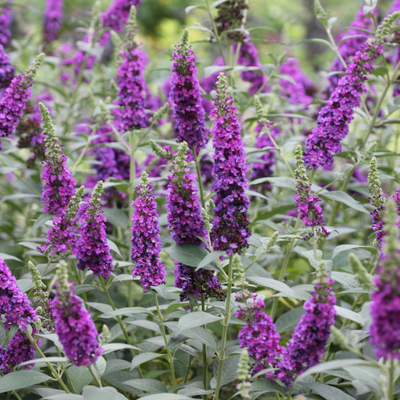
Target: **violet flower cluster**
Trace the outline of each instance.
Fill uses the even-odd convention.
[[[225,76],[222,72],[218,77],[217,90],[217,97],[214,102],[215,108],[209,116],[215,118],[212,131],[214,152],[214,164],[213,175],[215,180],[213,187],[216,193],[214,200],[215,204],[214,213],[213,229],[211,234],[214,250],[226,250],[228,254],[239,253],[248,246],[248,239],[251,234],[249,228],[249,219],[247,211],[250,203],[245,191],[247,187],[247,181],[246,177],[247,169],[239,123],[236,117],[237,110],[233,105],[233,97],[228,95]]]
[[[80,298],[74,294],[75,290],[68,281],[65,261],[61,262],[59,266],[55,297],[52,303],[52,311],[55,322],[55,331],[63,348],[65,355],[72,361],[75,366],[89,366],[94,363],[103,352],[103,350],[99,345],[96,328],[88,310],[82,307],[82,302]]]
[[[9,42],[11,37],[11,33],[9,29],[10,28],[8,28],[12,21],[12,14],[11,7],[1,7],[0,10],[1,14],[0,15],[0,44],[5,47],[9,46]],[[6,0],[11,4],[12,0]]]
[[[195,58],[192,50],[188,43],[188,32],[186,29],[182,36],[181,41],[177,46],[172,58],[173,64],[171,68],[172,76],[171,80],[172,86],[170,94],[174,107],[174,111],[175,125],[174,129],[178,142],[186,141],[188,145],[189,149],[194,149],[197,155],[201,149],[205,147],[209,139],[208,136],[209,132],[205,124],[205,112],[202,104],[202,100],[199,82],[196,76],[197,70],[195,63]]]
[[[206,247],[200,238],[207,238],[207,232],[204,221],[202,217],[201,206],[195,181],[195,177],[191,174],[189,169],[186,164],[187,150],[187,145],[184,141],[180,146],[179,150],[174,162],[172,173],[168,178],[169,180],[167,194],[167,210],[168,228],[171,229],[171,237],[178,245],[191,243]],[[198,298],[204,297],[205,298],[212,297],[223,298],[223,294],[221,286],[217,278],[212,271],[203,269],[196,270],[195,268],[176,262],[177,266],[175,270],[175,286],[182,289],[181,300],[189,299],[189,294],[193,295]]]
[[[0,346],[0,370],[5,374],[11,372],[14,367],[22,362],[34,359],[33,352],[33,346],[24,332],[28,328],[28,324],[32,326],[32,336],[37,332],[33,324],[37,321],[37,316],[34,309],[30,305],[27,295],[18,288],[15,278],[5,263],[3,259],[0,259],[0,315],[4,315],[4,319],[3,325],[6,330],[10,330],[12,325],[18,325],[19,329],[11,341],[6,349]],[[33,365],[29,365],[24,369],[28,369]]]
[[[305,106],[309,105],[313,100],[312,96],[317,90],[313,83],[305,74],[301,69],[299,61],[294,58],[290,58],[281,65],[278,70],[283,75],[291,77],[296,83],[296,85],[289,81],[282,78],[280,79],[281,95],[289,100],[291,104],[296,105],[301,104]]]
[[[44,204],[44,213],[52,213],[59,217],[65,209],[75,194],[75,187],[76,183],[69,169],[66,165],[66,157],[63,153],[55,133],[51,118],[48,109],[41,103],[39,103],[41,113],[44,127],[45,143],[46,148],[44,166],[41,178],[45,183],[42,194],[41,199]]]
[[[81,235],[77,244],[77,256],[78,262],[77,267],[81,270],[91,270],[95,276],[101,275],[106,280],[113,270],[112,259],[110,252],[110,248],[107,241],[105,224],[107,219],[103,216],[103,211],[100,205],[100,199],[103,189],[103,182],[99,181],[93,191],[89,205],[85,210],[81,220],[81,227],[80,231]]]
[[[15,69],[10,63],[9,57],[5,51],[3,45],[0,44],[0,88],[4,88],[9,86],[11,81],[13,80],[15,73]]]
[[[398,189],[396,189],[395,195],[391,196],[393,200],[395,203],[396,207],[396,211],[399,217],[400,215],[400,190]]]
[[[295,150],[296,170],[295,169],[296,187],[296,193],[294,197],[299,215],[305,225],[313,227],[325,224],[325,220],[323,216],[323,212],[321,207],[318,203],[323,200],[319,197],[311,194],[311,185],[309,182],[303,162],[303,150],[299,144]],[[325,236],[329,235],[324,226],[321,226],[318,231]]]
[[[377,232],[375,240],[376,240],[378,249],[382,250],[383,239],[386,234],[385,227],[385,222],[384,220],[387,200],[386,196],[382,190],[377,167],[377,161],[374,156],[371,160],[368,176],[369,192],[371,193],[371,197],[368,199],[370,203],[375,209],[370,213],[372,217],[372,224],[371,228]]]
[[[101,14],[101,22],[103,26],[111,29],[116,32],[120,32],[124,29],[124,25],[127,24],[130,12],[132,6],[138,7],[138,5],[142,3],[142,0],[114,0],[113,2],[105,12]]]
[[[370,35],[366,32],[359,29],[363,29],[373,31],[374,27],[374,23],[372,19],[369,15],[365,15],[363,10],[364,6],[361,7],[346,34],[342,33],[335,39],[338,42],[347,36],[356,36],[358,37],[353,37],[346,40],[339,45],[339,52],[347,66],[349,65],[353,56],[359,51],[361,47],[366,41]],[[329,75],[328,97],[332,93],[333,93],[338,85],[341,75],[337,74]],[[335,71],[345,71],[345,67],[339,57],[335,57],[330,68],[332,72]],[[373,11],[376,18],[378,16],[377,7]]]
[[[320,362],[330,335],[330,326],[334,325],[335,321],[336,311],[334,307],[336,303],[336,299],[332,291],[333,280],[326,278],[324,270],[314,288],[313,297],[305,302],[304,307],[306,313],[303,315],[286,347],[282,352],[282,361],[278,362],[279,370],[274,373],[274,378],[280,379],[285,385],[290,386],[296,376]]]
[[[383,51],[383,46],[380,40],[364,43],[354,57],[352,62],[348,67],[346,71],[346,75],[341,78],[335,90],[331,95],[327,105],[322,108],[318,116],[317,125],[307,139],[304,159],[309,168],[317,168],[324,165],[331,166],[333,162],[333,153],[337,153],[341,151],[341,142],[346,136],[349,130],[349,124],[353,119],[355,107],[360,106],[360,96],[367,91],[364,82],[373,68],[371,62],[379,56]]]
[[[141,276],[140,281],[145,293],[150,286],[157,286],[161,284],[165,284],[165,278],[166,272],[163,264],[159,258],[159,254],[162,246],[160,239],[160,228],[158,220],[157,205],[153,197],[150,192],[154,189],[149,183],[147,174],[144,170],[141,175],[142,179],[141,184],[136,188],[137,198],[132,204],[134,211],[132,215],[132,246],[131,255],[132,259],[135,263],[133,270],[133,277]]]
[[[254,357],[254,361],[251,372],[253,376],[260,371],[270,367],[276,367],[277,361],[282,352],[283,347],[279,345],[280,335],[276,332],[276,328],[271,317],[261,310],[265,307],[264,301],[255,294],[243,292],[238,294],[236,300],[241,301],[245,300],[246,304],[244,306],[240,306],[235,316],[237,318],[242,318],[246,320],[246,324],[240,330],[238,336],[241,348],[247,348],[250,357]],[[274,372],[268,372],[267,377],[271,378]]]
[[[56,40],[60,29],[62,24],[63,10],[63,0],[47,0],[46,4],[46,8],[43,15],[43,34],[45,43],[50,43]]]

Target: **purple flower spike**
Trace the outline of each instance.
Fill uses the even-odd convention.
[[[172,229],[171,234],[172,239],[178,244],[186,244],[190,243],[197,244],[205,248],[205,244],[198,237],[207,238],[207,232],[202,215],[200,202],[194,176],[190,172],[186,164],[187,151],[188,149],[186,142],[182,142],[180,146],[169,179],[167,194],[168,229]],[[198,298],[205,297],[205,298],[212,297],[223,298],[223,294],[221,286],[213,272],[202,268],[197,271],[193,268],[176,262],[177,266],[175,270],[175,286],[182,289],[181,300],[189,299],[189,293]]]
[[[4,88],[9,86],[11,81],[13,80],[15,73],[15,69],[10,63],[9,57],[8,56],[4,49],[4,48],[0,43],[0,88]]]
[[[190,150],[194,148],[196,154],[205,147],[209,139],[209,132],[205,124],[205,112],[203,107],[199,82],[196,76],[197,72],[195,65],[195,58],[193,52],[188,43],[188,32],[186,29],[182,36],[181,41],[176,47],[176,51],[173,55],[173,64],[171,68],[172,76],[171,80],[172,86],[170,94],[173,104],[175,123],[175,132],[178,142],[186,141]]]
[[[63,347],[66,356],[72,361],[75,366],[89,366],[94,363],[103,352],[103,350],[99,345],[97,338],[97,331],[89,312],[83,307],[81,299],[74,294],[75,291],[72,286],[68,281],[67,274],[67,267],[66,263],[61,261],[57,273],[58,280],[56,286],[55,298],[52,302],[52,310],[55,321],[55,330]]]
[[[305,302],[304,307],[305,313],[296,327],[292,336],[287,346],[282,353],[282,361],[278,362],[279,371],[275,372],[274,377],[280,379],[285,385],[290,386],[298,374],[320,363],[328,340],[330,335],[330,328],[335,322],[336,311],[334,307],[336,303],[336,299],[332,291],[333,280],[326,278],[326,274],[325,265],[321,266],[322,261],[320,265],[321,270],[318,273],[318,281],[314,288],[313,297]]]
[[[11,325],[18,325],[19,329],[14,337],[6,349],[0,348],[0,370],[5,374],[11,372],[14,367],[20,363],[26,361],[33,359],[33,346],[25,334],[24,331],[38,319],[34,309],[30,305],[27,295],[18,288],[15,278],[5,263],[3,259],[0,259],[0,315],[4,313],[5,319],[3,325],[6,330],[10,330]],[[33,326],[32,336],[37,332]],[[24,369],[29,369],[33,365],[29,365]]]
[[[7,47],[9,43],[11,37],[11,33],[9,29],[10,28],[8,28],[12,21],[12,14],[11,7],[2,7],[4,8],[0,8],[1,13],[0,16],[0,44],[5,47]],[[8,0],[9,3],[12,3],[12,0]]]
[[[217,89],[217,97],[214,102],[215,107],[209,116],[215,118],[212,132],[213,138],[213,146],[215,151],[213,175],[215,180],[213,188],[216,191],[213,228],[211,236],[215,250],[226,250],[228,254],[241,253],[243,249],[248,247],[248,239],[251,234],[249,228],[249,219],[247,211],[250,203],[245,191],[247,187],[247,181],[246,177],[247,169],[242,139],[240,132],[240,126],[235,115],[237,111],[233,104],[233,98],[228,95],[225,75],[221,73],[218,78]]]
[[[161,284],[165,284],[165,278],[166,272],[163,263],[159,260],[159,255],[162,245],[160,239],[160,227],[158,221],[158,215],[156,209],[157,205],[153,197],[150,193],[153,189],[149,183],[147,174],[144,170],[141,176],[142,180],[140,185],[136,188],[137,198],[132,204],[135,208],[132,217],[132,248],[131,252],[132,260],[136,263],[133,272],[133,277],[141,275],[141,283],[144,293],[151,286],[157,286]]]
[[[340,79],[337,87],[331,95],[327,105],[322,108],[317,119],[317,126],[313,129],[311,134],[306,141],[306,147],[304,159],[309,168],[315,169],[323,165],[331,166],[333,162],[333,153],[337,153],[341,151],[341,142],[346,136],[349,130],[349,125],[353,118],[355,108],[360,106],[360,96],[367,91],[364,82],[374,67],[371,62],[379,56],[383,51],[383,44],[379,41],[364,43],[354,57],[352,62],[348,67],[346,71],[346,75]]]
[[[81,270],[91,270],[95,276],[101,275],[106,280],[113,270],[112,259],[110,252],[110,248],[107,242],[105,223],[106,219],[103,215],[103,211],[100,205],[100,200],[103,190],[103,182],[99,181],[93,191],[91,199],[89,203],[89,207],[86,208],[81,220],[81,235],[77,245],[77,256],[78,262],[77,267]]]
[[[46,43],[50,43],[56,40],[58,36],[58,33],[62,24],[63,10],[62,12],[63,4],[63,0],[47,0],[46,5],[46,9],[44,13],[43,20],[43,30],[44,40]]]
[[[76,183],[70,171],[66,165],[66,157],[62,152],[61,147],[55,134],[52,122],[48,109],[41,103],[39,103],[44,129],[44,133],[47,137],[45,140],[46,151],[43,171],[41,178],[45,183],[42,194],[41,199],[44,204],[44,213],[53,213],[57,216],[60,216],[66,208],[75,192],[74,187]]]
[[[107,10],[107,11],[101,14],[101,21],[103,26],[111,29],[116,32],[120,32],[124,29],[124,25],[127,24],[130,12],[132,6],[138,7],[138,5],[142,3],[142,0],[114,0]]]

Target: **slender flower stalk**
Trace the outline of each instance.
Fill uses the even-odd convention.
[[[46,4],[46,8],[44,12],[43,19],[43,34],[45,43],[50,43],[56,40],[60,29],[62,24],[63,10],[63,0],[47,0]]]
[[[18,329],[11,341],[5,349],[0,346],[0,370],[5,374],[12,372],[13,368],[22,362],[34,359],[33,347],[25,333],[26,329],[32,329],[32,335],[34,336],[36,332],[35,323],[38,318],[34,310],[30,305],[27,295],[18,288],[15,278],[5,263],[3,259],[0,259],[0,315],[4,315],[3,325],[5,330],[9,331],[12,325],[17,325]],[[24,369],[30,369],[33,365],[27,365]]]
[[[44,204],[44,213],[53,213],[57,216],[61,216],[75,193],[74,187],[76,183],[69,169],[66,165],[67,158],[62,152],[61,146],[55,134],[54,127],[48,110],[43,103],[38,103],[41,111],[44,130],[43,134],[46,136],[45,143],[46,148],[44,166],[43,172],[41,178],[45,183],[42,194],[41,199]]]
[[[195,177],[191,174],[186,162],[188,148],[186,142],[182,142],[173,163],[172,173],[168,178],[169,180],[167,194],[167,208],[168,228],[171,229],[171,237],[178,245],[192,243],[207,248],[200,238],[207,238],[207,232],[204,221],[202,217],[201,206],[197,188],[195,184]],[[181,300],[188,299],[190,294],[198,298],[205,298],[212,297],[223,298],[223,294],[221,286],[217,278],[212,271],[203,269],[195,270],[195,268],[176,262],[175,277],[175,286],[182,289]]]
[[[75,295],[75,291],[72,285],[68,280],[67,264],[62,260],[58,265],[55,297],[51,304],[55,321],[55,330],[62,345],[66,356],[72,361],[75,366],[89,366],[95,362],[102,353],[103,349],[99,345],[97,338],[98,333],[89,312],[83,307],[81,299]]]
[[[159,254],[162,246],[160,239],[160,228],[156,209],[157,205],[152,195],[150,194],[153,189],[149,182],[147,173],[144,170],[141,175],[141,184],[136,188],[137,198],[133,203],[134,209],[132,217],[132,245],[131,256],[135,264],[133,271],[133,277],[141,276],[141,283],[144,293],[151,286],[157,286],[161,284],[165,284],[165,278],[166,272],[163,264],[159,258]]]
[[[78,262],[77,267],[81,270],[91,270],[95,276],[101,275],[106,280],[113,270],[112,259],[110,252],[110,248],[107,241],[105,224],[107,219],[103,216],[103,211],[100,204],[100,198],[103,192],[103,182],[99,181],[93,191],[89,204],[81,220],[81,236],[77,243],[77,256]]]
[[[33,79],[44,58],[44,54],[40,54],[26,71],[20,75],[16,76],[12,81],[10,85],[6,90],[0,101],[0,137],[9,137],[13,132],[23,114],[27,102],[32,95],[30,88],[33,84]],[[0,144],[0,150],[1,148],[1,142]]]
[[[0,43],[0,88],[4,88],[9,86],[11,81],[13,80],[15,73],[15,69],[10,63],[9,57],[5,51],[4,47]]]
[[[233,99],[228,93],[225,74],[221,73],[218,78],[217,89],[217,97],[214,102],[215,107],[210,116],[215,118],[212,133],[215,153],[213,157],[214,161],[213,175],[215,180],[212,188],[216,191],[213,227],[211,236],[215,250],[226,250],[228,254],[241,253],[243,249],[248,247],[248,239],[251,235],[249,229],[249,219],[247,211],[249,206],[249,200],[245,192],[247,188],[247,181],[246,177],[247,169],[239,123],[235,115],[238,111],[233,105]]]
[[[171,83],[172,85],[170,95],[173,105],[175,124],[174,131],[177,138],[178,142],[187,142],[189,149],[194,148],[196,154],[205,147],[209,139],[208,136],[209,132],[205,124],[205,112],[203,107],[199,82],[196,76],[197,71],[194,54],[188,42],[188,32],[186,29],[183,34],[180,42],[177,46],[172,58],[173,62],[171,69],[172,74]]]
[[[385,229],[385,225],[384,221],[387,199],[387,197],[382,190],[377,167],[377,161],[374,156],[371,160],[369,172],[368,176],[369,192],[371,193],[371,197],[369,199],[370,204],[375,208],[371,213],[372,219],[372,229],[376,231],[376,241],[378,249],[382,250],[383,238],[386,234]]]
[[[316,226],[325,224],[325,220],[323,216],[323,212],[321,207],[318,203],[323,200],[319,197],[311,194],[311,185],[309,182],[303,160],[303,152],[302,148],[299,144],[295,150],[296,170],[295,169],[296,184],[296,193],[294,197],[296,203],[296,207],[299,214],[300,218],[305,224],[307,226],[315,227]],[[330,235],[323,225],[322,225],[318,230],[319,233],[325,236]]]
[[[334,325],[336,313],[334,306],[336,302],[336,298],[332,292],[332,286],[334,281],[326,277],[326,267],[324,261],[321,261],[320,268],[317,273],[317,282],[314,287],[313,297],[305,302],[304,307],[306,313],[302,317],[286,347],[282,352],[282,361],[278,362],[279,371],[274,373],[274,378],[280,379],[285,385],[290,386],[296,376],[320,362],[330,335],[330,327]]]
[[[349,130],[349,124],[353,120],[355,108],[360,106],[360,97],[367,91],[364,83],[374,67],[371,62],[383,53],[383,48],[384,38],[388,33],[393,22],[399,17],[400,13],[394,13],[385,19],[380,26],[376,34],[376,38],[363,44],[360,49],[355,55],[351,63],[346,70],[346,75],[340,79],[336,88],[331,95],[327,105],[322,108],[317,119],[317,126],[313,129],[311,134],[306,141],[306,149],[304,159],[309,168],[315,169],[323,165],[331,166],[333,162],[333,153],[337,153],[341,151],[341,142],[346,136]]]
[[[372,323],[370,329],[370,341],[378,358],[382,357],[386,360],[392,360],[400,357],[400,256],[399,235],[398,218],[396,215],[395,205],[393,201],[389,201],[387,212],[385,218],[387,234],[383,239],[383,253],[381,256],[377,270],[377,275],[374,279],[374,283],[376,288],[371,297],[372,301],[370,311],[372,318]]]

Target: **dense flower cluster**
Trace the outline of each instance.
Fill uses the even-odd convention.
[[[44,12],[43,19],[43,30],[44,40],[46,43],[50,43],[57,39],[60,28],[62,24],[63,10],[62,12],[63,4],[63,0],[47,0],[46,4],[46,8]]]
[[[177,46],[172,58],[173,64],[171,68],[172,76],[171,80],[172,86],[170,95],[174,106],[175,130],[175,135],[179,142],[186,141],[190,150],[193,148],[197,153],[206,146],[208,139],[208,130],[205,124],[205,113],[203,107],[199,82],[196,76],[197,71],[194,54],[188,43],[188,32],[185,31],[180,42]]]
[[[110,252],[110,248],[107,241],[105,224],[107,219],[103,216],[103,211],[100,206],[100,198],[102,194],[102,181],[99,181],[94,190],[89,204],[81,218],[81,227],[80,231],[81,235],[77,244],[77,256],[78,262],[77,267],[81,270],[91,270],[95,276],[101,275],[106,280],[113,270],[112,259]]]
[[[43,171],[41,177],[45,184],[43,188],[41,199],[44,204],[44,212],[54,214],[59,217],[70,202],[71,198],[75,195],[75,191],[74,187],[76,183],[69,169],[66,165],[67,158],[62,152],[61,147],[55,134],[50,115],[46,107],[41,103],[39,103],[43,121],[45,140],[46,151]]]
[[[221,33],[229,30],[226,37],[233,42],[242,42],[245,38],[244,32],[240,31],[231,31],[230,30],[239,29],[241,26],[245,10],[248,9],[248,5],[247,5],[245,0],[228,0],[223,2],[216,7],[218,10],[218,14],[215,20],[216,25],[218,34],[221,35]]]
[[[18,288],[15,278],[5,263],[3,259],[0,259],[0,315],[4,314],[5,319],[3,325],[6,330],[10,330],[11,325],[18,325],[19,329],[14,337],[6,349],[0,348],[0,370],[4,373],[12,372],[12,368],[22,362],[33,359],[33,346],[24,332],[27,328],[37,320],[37,316],[34,310],[30,305],[27,295]],[[33,327],[32,336],[36,332]]]
[[[4,49],[4,48],[0,43],[0,88],[8,87],[10,83],[14,77],[15,73],[15,69],[10,63],[9,57],[8,56]]]
[[[72,361],[75,366],[89,366],[96,361],[103,351],[98,342],[97,337],[97,331],[90,315],[89,311],[82,307],[82,302],[80,298],[75,295],[75,291],[67,279],[67,275],[66,271],[61,271],[60,267],[58,274],[59,279],[56,285],[56,291],[54,300],[52,302],[52,310],[55,322],[55,330],[62,345],[66,356]],[[63,263],[65,269],[67,264]]]
[[[172,239],[178,244],[186,244],[190,243],[197,244],[205,248],[204,243],[198,238],[207,238],[207,231],[202,216],[200,202],[194,176],[190,172],[189,168],[186,165],[187,143],[183,142],[175,159],[172,173],[168,178],[169,180],[167,194],[167,208],[168,228],[172,230],[171,235]],[[189,293],[198,298],[202,296],[206,298],[211,297],[223,298],[223,294],[221,286],[217,278],[212,271],[201,269],[197,271],[193,268],[178,262],[175,271],[175,286],[183,289],[181,299],[189,299]]]
[[[357,37],[352,37],[346,40],[339,45],[339,52],[346,64],[349,65],[353,56],[357,53],[370,35],[361,29],[373,31],[374,27],[374,23],[372,19],[369,15],[365,15],[362,7],[357,13],[355,18],[346,34],[341,34],[335,39],[338,42],[347,36],[355,36]],[[338,85],[341,75],[337,74],[329,75],[328,97],[335,90]],[[345,67],[339,57],[335,57],[330,68],[332,72],[335,71],[345,71]],[[376,7],[373,12],[377,18],[377,13]]]
[[[315,365],[320,364],[322,355],[325,351],[325,347],[330,335],[330,326],[334,325],[336,313],[334,306],[337,300],[332,292],[332,286],[334,282],[330,279],[324,278],[324,281],[316,284],[312,295],[313,297],[305,302],[304,307],[306,314],[302,317],[293,334],[287,346],[282,353],[282,361],[278,362],[279,370],[273,375],[289,386],[296,376]]]
[[[261,310],[265,307],[264,301],[255,294],[250,294],[249,298],[246,296],[238,295],[236,300],[246,300],[245,306],[240,306],[235,316],[237,318],[242,318],[246,320],[246,325],[241,328],[238,335],[241,348],[247,347],[249,355],[254,358],[252,370],[253,375],[262,370],[267,368],[276,366],[277,360],[284,348],[279,345],[280,335],[276,332],[276,328],[271,317]],[[271,377],[273,372],[269,372],[266,377]]]
[[[258,52],[253,42],[243,42],[240,47],[240,52],[238,60],[238,64],[247,67],[253,67],[258,70],[242,71],[240,75],[243,81],[250,83],[250,86],[248,90],[251,95],[253,95],[260,91],[263,92],[267,92],[270,90],[267,84],[267,79],[264,73],[264,69],[258,58]]]
[[[378,41],[364,43],[354,57],[352,62],[348,67],[346,71],[346,75],[341,78],[335,90],[331,95],[327,105],[322,108],[317,119],[317,126],[313,129],[311,134],[306,141],[306,149],[304,159],[309,168],[317,168],[324,165],[331,166],[333,161],[333,153],[341,152],[341,142],[345,137],[349,130],[349,125],[353,118],[355,108],[360,105],[360,96],[367,91],[363,82],[367,79],[366,75],[370,73],[373,68],[371,62],[379,56],[383,51],[383,45]]]
[[[142,0],[114,0],[113,2],[105,12],[101,14],[101,21],[103,26],[111,29],[116,32],[119,32],[123,30],[124,26],[128,21],[130,10],[133,5],[137,8],[138,5],[142,3]]]
[[[0,15],[0,44],[5,47],[7,47],[9,43],[11,37],[11,33],[9,29],[10,28],[8,28],[12,21],[12,14],[11,7],[2,7],[0,10],[1,14]],[[11,4],[12,0],[6,0]]]
[[[145,292],[150,286],[156,286],[165,283],[165,278],[166,272],[163,263],[159,260],[159,255],[162,245],[160,239],[160,228],[156,209],[157,205],[153,197],[150,193],[153,189],[149,183],[147,173],[143,171],[141,184],[136,188],[137,198],[132,204],[134,207],[134,211],[132,215],[132,245],[131,256],[135,264],[133,271],[133,277],[141,276],[140,281]]]
[[[283,75],[291,77],[296,83],[296,85],[286,79],[281,78],[280,80],[281,92],[282,96],[289,99],[291,104],[295,105],[300,104],[307,106],[314,99],[311,97],[316,91],[316,87],[309,79],[301,69],[299,61],[294,58],[290,58],[279,67],[279,72]]]
[[[396,205],[396,210],[398,215],[400,216],[400,190],[398,189],[396,189],[396,191],[392,198]]]
[[[296,193],[294,197],[299,216],[303,221],[306,226],[313,226],[323,225],[325,222],[322,209],[318,203],[323,200],[319,197],[311,194],[311,185],[309,182],[303,162],[303,152],[300,145],[295,149],[296,168],[295,172],[296,182]],[[323,226],[318,231],[323,235],[328,236],[329,234]]]
[[[248,246],[248,240],[250,236],[248,210],[249,200],[245,192],[247,188],[247,181],[246,177],[247,169],[242,139],[240,132],[240,126],[235,115],[237,111],[233,104],[233,98],[228,95],[225,75],[221,73],[218,79],[217,88],[217,97],[215,101],[215,107],[210,116],[215,118],[212,132],[215,154],[213,155],[214,163],[213,175],[215,180],[213,187],[216,193],[212,236],[213,245],[215,250],[226,250],[228,254],[239,253]]]

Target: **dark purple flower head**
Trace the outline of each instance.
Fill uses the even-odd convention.
[[[207,248],[199,237],[203,238],[207,238],[208,236],[202,214],[197,188],[195,184],[195,177],[191,174],[189,169],[186,164],[187,150],[188,150],[186,142],[182,142],[177,155],[174,161],[172,173],[169,177],[167,196],[168,228],[171,229],[171,237],[178,245],[192,243]],[[183,289],[182,290],[181,300],[189,299],[189,293],[198,298],[204,296],[205,298],[212,297],[223,298],[223,292],[217,278],[212,271],[203,269],[197,270],[178,262],[175,271],[175,286]]]
[[[40,54],[35,60],[31,67],[30,67],[22,74],[15,77],[8,88],[6,89],[4,94],[0,101],[0,137],[9,137],[13,132],[23,114],[27,102],[32,95],[30,88],[33,83],[33,78],[44,57],[44,54]],[[1,142],[0,144],[0,150],[1,148]]]
[[[53,213],[59,217],[70,202],[71,198],[75,195],[75,191],[74,187],[76,183],[70,171],[66,165],[66,157],[62,152],[61,147],[55,134],[51,118],[49,112],[43,103],[39,103],[43,121],[45,140],[46,151],[43,171],[41,178],[45,183],[42,194],[41,199],[44,204],[44,213]]]
[[[336,303],[336,299],[332,290],[333,281],[326,278],[326,271],[324,263],[321,261],[320,270],[318,273],[318,281],[314,288],[313,297],[305,302],[304,307],[305,313],[296,327],[291,338],[282,353],[282,361],[278,362],[279,370],[274,373],[274,378],[280,379],[285,385],[290,386],[296,376],[320,362],[330,335],[330,328],[335,322],[336,311],[334,307]]]
[[[31,345],[24,331],[28,329],[28,325],[32,326],[37,319],[35,311],[30,305],[27,295],[18,288],[15,278],[5,263],[3,259],[0,259],[0,315],[4,315],[4,320],[3,325],[6,330],[10,330],[11,325],[18,325],[19,329],[14,337],[6,349],[0,349],[0,370],[4,373],[12,372],[12,368],[22,362],[33,359],[33,345]],[[34,335],[36,331],[33,325],[33,330],[32,334]],[[32,365],[26,368],[29,369]]]
[[[256,294],[250,293],[239,294],[236,300],[245,301],[245,305],[240,306],[235,316],[237,318],[242,318],[246,320],[246,325],[241,328],[238,335],[240,342],[240,347],[248,349],[249,356],[254,357],[254,362],[251,371],[253,375],[260,371],[270,367],[276,367],[277,359],[281,354],[283,347],[279,345],[280,335],[276,332],[276,328],[271,317],[261,310],[266,307],[264,303]],[[271,377],[273,373],[269,372],[266,377]]]
[[[103,182],[99,181],[93,191],[89,206],[85,210],[84,214],[81,219],[81,236],[78,241],[77,246],[77,256],[78,262],[77,267],[81,270],[91,270],[95,276],[101,275],[106,280],[113,270],[112,259],[110,252],[110,248],[107,241],[105,224],[107,219],[103,216],[103,211],[100,205],[100,199],[103,189]]]
[[[53,220],[53,225],[47,234],[47,239],[46,244],[38,248],[43,252],[45,252],[49,249],[51,255],[56,254],[66,254],[71,250],[72,254],[76,254],[76,245],[77,239],[76,235],[77,227],[77,214],[84,190],[83,186],[76,191],[76,195],[72,197],[67,207],[62,212],[62,213]]]
[[[11,33],[9,29],[10,28],[8,28],[12,21],[12,14],[11,7],[2,7],[0,10],[1,14],[0,15],[0,44],[5,47],[9,46],[9,42],[11,37]],[[12,0],[8,0],[9,3],[12,3]]]
[[[147,96],[149,92],[146,81],[144,77],[144,55],[134,40],[134,37],[136,28],[136,24],[134,8],[132,8],[128,27],[127,40],[119,54],[120,65],[117,72],[118,98],[116,104],[120,107],[116,111],[117,120],[121,133],[133,129],[138,129],[147,127],[150,123],[149,117],[145,111]]]
[[[253,71],[244,71],[240,73],[242,80],[251,84],[248,90],[251,95],[253,95],[260,91],[263,92],[267,92],[270,90],[267,84],[267,78],[265,77],[263,65],[260,62],[258,56],[258,52],[253,42],[243,42],[240,47],[240,52],[238,60],[238,64],[247,67],[253,67],[257,69]]]
[[[242,42],[245,38],[245,34],[241,31],[235,31],[234,29],[241,29],[245,10],[249,8],[245,0],[228,0],[223,2],[216,7],[218,10],[218,14],[215,20],[217,31],[219,35],[226,31],[231,31],[226,34],[227,38],[232,42]]]
[[[214,102],[215,106],[209,117],[215,117],[212,133],[215,153],[213,157],[214,161],[213,175],[215,180],[212,188],[216,191],[214,214],[213,229],[211,234],[214,250],[226,250],[228,254],[241,253],[243,249],[248,247],[248,239],[251,234],[249,228],[249,219],[247,211],[250,203],[245,191],[247,187],[247,181],[246,177],[247,169],[240,126],[236,116],[237,111],[233,104],[233,98],[228,95],[225,76],[222,72],[218,78],[217,89],[217,97]]]
[[[369,172],[368,176],[369,190],[371,196],[369,199],[370,204],[374,207],[374,211],[370,213],[372,217],[372,229],[377,231],[376,235],[376,239],[378,249],[382,251],[383,238],[386,234],[385,229],[385,225],[384,221],[387,199],[387,197],[382,190],[377,167],[377,161],[374,156],[371,160]]]
[[[317,90],[313,82],[309,80],[309,79],[301,69],[299,61],[294,58],[290,58],[279,67],[279,72],[283,75],[291,77],[296,83],[296,85],[286,79],[280,79],[281,93],[284,97],[289,99],[291,104],[295,105],[302,104],[305,106],[312,102],[313,98],[311,97]]]
[[[341,142],[346,136],[349,130],[349,124],[353,119],[355,107],[360,106],[360,96],[367,91],[364,82],[374,66],[370,63],[379,56],[383,51],[383,45],[380,40],[364,43],[354,57],[352,62],[348,67],[346,71],[346,75],[340,79],[337,87],[331,95],[327,105],[322,108],[318,116],[317,125],[307,139],[304,159],[309,168],[317,168],[324,165],[331,166],[333,162],[333,153],[337,153],[341,151]]]
[[[396,205],[396,210],[398,215],[400,216],[400,190],[398,189],[396,189],[395,195],[391,196]]]
[[[188,32],[186,29],[182,36],[181,41],[177,46],[172,58],[173,64],[171,68],[172,76],[171,80],[172,86],[170,94],[173,104],[175,123],[175,132],[178,142],[186,141],[190,150],[193,148],[197,153],[207,145],[209,132],[205,124],[205,113],[203,107],[199,82],[196,76],[197,70],[195,63],[195,58],[192,50],[188,43]]]
[[[396,205],[394,201],[389,201],[387,211],[385,217],[385,226],[387,230],[387,234],[383,239],[383,251],[380,258],[377,270],[377,275],[374,279],[376,288],[371,297],[372,301],[370,311],[372,318],[372,323],[370,329],[370,341],[378,358],[382,357],[386,360],[392,359],[396,359],[400,357],[400,262],[399,229],[399,218],[396,214]]]
[[[75,291],[72,286],[68,281],[66,263],[61,261],[57,273],[57,280],[55,297],[52,302],[54,321],[55,319],[55,330],[62,345],[65,355],[72,361],[75,366],[89,366],[95,362],[102,353],[103,349],[99,345],[97,338],[97,331],[89,312],[83,307],[81,299],[74,294]]]
[[[63,10],[62,12],[63,4],[63,0],[47,0],[46,4],[46,8],[44,12],[43,19],[43,30],[44,40],[46,43],[50,43],[56,40],[58,36],[58,33],[62,24]]]
[[[159,260],[159,255],[162,245],[160,239],[160,228],[156,209],[157,205],[153,197],[150,193],[153,189],[149,183],[147,174],[144,170],[141,176],[142,180],[140,185],[136,188],[137,198],[132,204],[134,207],[134,211],[132,215],[132,245],[131,256],[135,264],[133,271],[133,277],[141,276],[141,282],[144,292],[151,286],[157,286],[161,284],[165,284],[165,278],[166,272],[163,263]]]
[[[9,86],[15,74],[15,69],[10,63],[9,57],[8,56],[4,49],[4,48],[0,43],[0,88],[4,88]]]
[[[142,3],[142,0],[114,0],[107,10],[107,11],[101,14],[101,21],[103,26],[111,29],[116,32],[120,32],[124,29],[124,25],[128,22],[130,11],[132,6],[138,7],[138,5]]]

